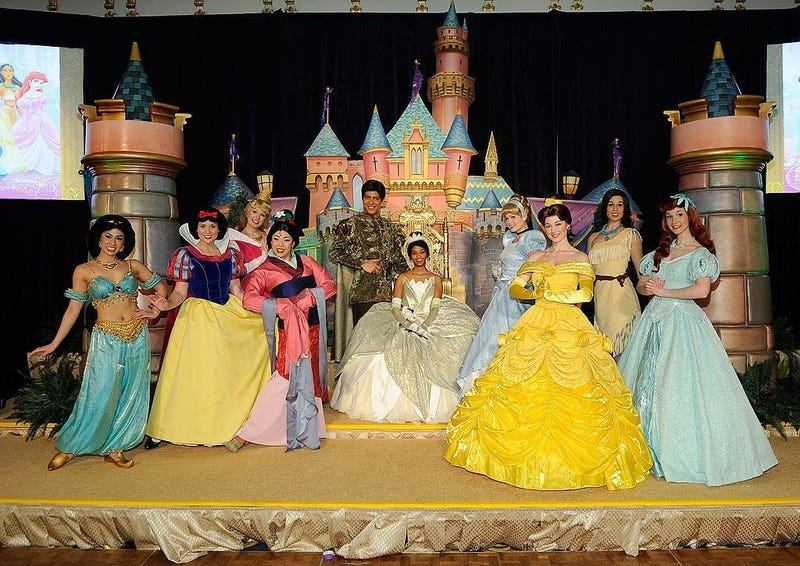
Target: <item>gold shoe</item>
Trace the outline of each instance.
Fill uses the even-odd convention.
[[[104,457],[104,461],[115,465],[122,468],[129,468],[134,465],[134,461],[130,459],[125,458],[121,450],[117,450],[110,452]]]
[[[48,470],[51,471],[61,468],[73,458],[74,458],[74,454],[66,453],[59,452],[52,458],[48,465]]]

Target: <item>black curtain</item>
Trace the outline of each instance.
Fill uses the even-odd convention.
[[[268,168],[275,176],[275,196],[298,195],[301,225],[307,225],[304,154],[319,131],[323,88],[332,85],[330,124],[345,147],[355,158],[376,105],[386,129],[392,126],[409,100],[415,57],[426,79],[434,72],[433,43],[445,14],[295,14],[105,18],[1,9],[3,41],[82,48],[84,52],[84,103],[111,97],[127,65],[132,43],[136,40],[157,99],[193,115],[184,128],[187,168],[177,179],[179,208],[184,215],[205,204],[228,173],[228,141],[234,132],[239,143],[238,177],[253,188],[257,173]],[[572,168],[582,175],[580,196],[612,177],[611,139],[620,138],[624,156],[620,177],[645,213],[644,248],[653,248],[658,228],[657,201],[676,190],[676,176],[667,166],[671,128],[663,112],[698,97],[716,40],[721,41],[727,61],[744,94],[766,95],[766,45],[800,40],[800,10],[593,13],[459,14],[469,30],[470,73],[476,80],[476,100],[469,112],[469,134],[482,156],[492,131],[496,137],[500,172],[516,192],[541,197],[555,192],[562,172]],[[89,217],[87,202],[3,201],[8,233],[2,295],[9,307],[10,334],[0,364],[0,398],[15,390],[35,333],[62,315],[73,267],[87,256],[84,239]],[[798,325],[800,308],[791,282],[796,271],[792,229],[800,212],[799,195],[766,195],[774,311]],[[472,174],[483,173],[483,160],[472,161]]]

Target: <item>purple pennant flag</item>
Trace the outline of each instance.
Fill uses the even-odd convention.
[[[619,138],[614,138],[612,142],[613,171],[613,179],[619,179],[620,171],[620,167],[622,159],[621,146]]]
[[[414,59],[414,72],[412,84],[412,90],[409,105],[413,103],[419,94],[423,83],[423,77],[420,70],[420,63],[418,59]]]
[[[320,128],[324,127],[324,126],[328,121],[328,114],[330,106],[330,96],[333,91],[333,87],[328,86],[324,88],[323,99],[323,104],[321,116],[320,121]]]
[[[236,135],[232,134],[230,143],[229,144],[229,154],[232,161],[238,160],[239,156],[238,151],[236,144]]]

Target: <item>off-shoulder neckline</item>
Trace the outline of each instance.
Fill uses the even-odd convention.
[[[573,261],[563,262],[555,265],[550,263],[539,260],[534,260],[526,263],[535,264],[541,264],[546,265],[550,267],[555,268],[567,265],[591,265],[589,261]]]
[[[670,263],[675,261],[679,261],[681,259],[689,256],[701,249],[706,249],[701,244],[700,246],[684,254],[670,259],[670,255],[662,259],[662,263]]]

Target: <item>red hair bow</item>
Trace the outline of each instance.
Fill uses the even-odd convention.
[[[215,220],[219,217],[217,212],[213,212],[199,211],[198,218],[202,220],[203,219],[205,219],[210,218]]]

